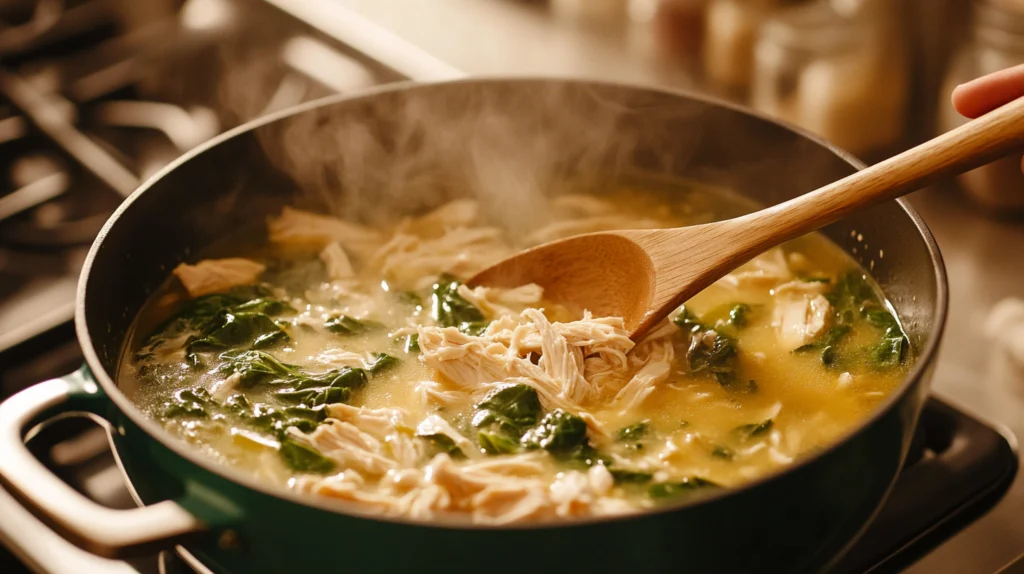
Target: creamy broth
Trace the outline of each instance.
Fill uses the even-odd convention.
[[[355,502],[374,512],[429,520],[447,516],[488,523],[546,520],[630,512],[739,485],[775,471],[839,439],[873,411],[899,384],[912,360],[905,335],[864,270],[820,235],[806,236],[759,257],[697,295],[636,347],[625,337],[620,320],[593,318],[545,301],[540,288],[468,291],[457,282],[520,248],[559,237],[601,229],[680,226],[733,215],[750,207],[718,190],[699,188],[670,202],[661,192],[624,188],[601,196],[564,195],[551,201],[550,214],[531,234],[512,240],[487,221],[473,200],[460,200],[386,230],[373,230],[290,209],[269,222],[269,242],[179,269],[141,313],[119,374],[120,385],[142,410],[209,455],[279,487]]]

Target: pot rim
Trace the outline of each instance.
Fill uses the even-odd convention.
[[[283,119],[323,107],[374,98],[380,94],[429,88],[440,85],[511,83],[553,83],[586,85],[658,93],[731,110],[781,127],[826,149],[859,171],[867,166],[854,156],[812,133],[744,106],[687,90],[614,81],[534,76],[475,76],[435,82],[404,81],[386,84],[355,93],[333,95],[297,105],[247,122],[223,133],[185,153],[143,182],[114,212],[103,226],[91,246],[83,265],[75,298],[75,330],[87,364],[109,399],[136,425],[175,454],[206,471],[260,493],[317,510],[382,522],[425,528],[491,530],[545,530],[588,526],[603,523],[635,520],[663,513],[672,513],[693,506],[711,504],[720,499],[758,488],[816,462],[871,426],[900,401],[918,379],[924,377],[936,355],[945,327],[948,308],[948,285],[944,262],[934,237],[917,211],[903,197],[895,200],[924,242],[936,280],[934,314],[935,324],[910,371],[904,376],[901,385],[856,426],[826,448],[746,484],[689,500],[632,513],[536,523],[491,525],[452,520],[423,521],[402,517],[384,516],[366,510],[356,503],[304,495],[260,482],[240,471],[218,462],[175,437],[135,407],[102,365],[93,346],[85,314],[86,296],[90,271],[107,235],[136,200],[164,177],[210,149],[238,136]]]

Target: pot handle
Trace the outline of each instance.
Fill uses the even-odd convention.
[[[58,413],[79,410],[89,410],[89,404],[108,400],[96,383],[81,370],[69,375],[34,385],[14,395],[0,405],[0,483],[25,504],[26,508],[41,518],[60,535],[86,550],[98,555],[111,558],[138,555],[157,548],[163,548],[187,535],[205,530],[207,526],[177,503],[169,500],[136,509],[116,510],[97,504],[75,490],[52,473],[32,455],[25,443],[24,434],[34,425]]]

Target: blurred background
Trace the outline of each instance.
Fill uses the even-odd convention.
[[[867,162],[875,162],[962,123],[948,101],[954,85],[1024,61],[1024,0],[0,0],[0,399],[28,385],[78,368],[82,359],[70,323],[78,271],[91,240],[118,204],[147,178],[196,145],[253,118],[331,94],[356,92],[390,82],[447,80],[470,75],[572,76],[695,91],[751,107],[819,135]],[[999,303],[1021,295],[1024,278],[1024,179],[1013,157],[914,195],[911,199],[935,233],[947,263],[951,285],[951,313],[933,387],[965,409],[1024,433],[1024,350],[1000,329],[985,329]],[[1002,504],[913,566],[915,572],[994,572],[1024,552],[1024,482],[1018,478]],[[100,436],[54,462],[77,487],[114,506],[130,504]],[[13,527],[0,518],[0,539],[10,546]],[[17,512],[0,495],[0,517]]]

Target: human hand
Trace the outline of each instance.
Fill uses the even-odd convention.
[[[951,98],[954,108],[961,114],[969,118],[975,118],[1015,100],[1024,95],[1024,64],[995,72],[958,86],[953,90]],[[1024,172],[1024,158],[1020,166]]]

